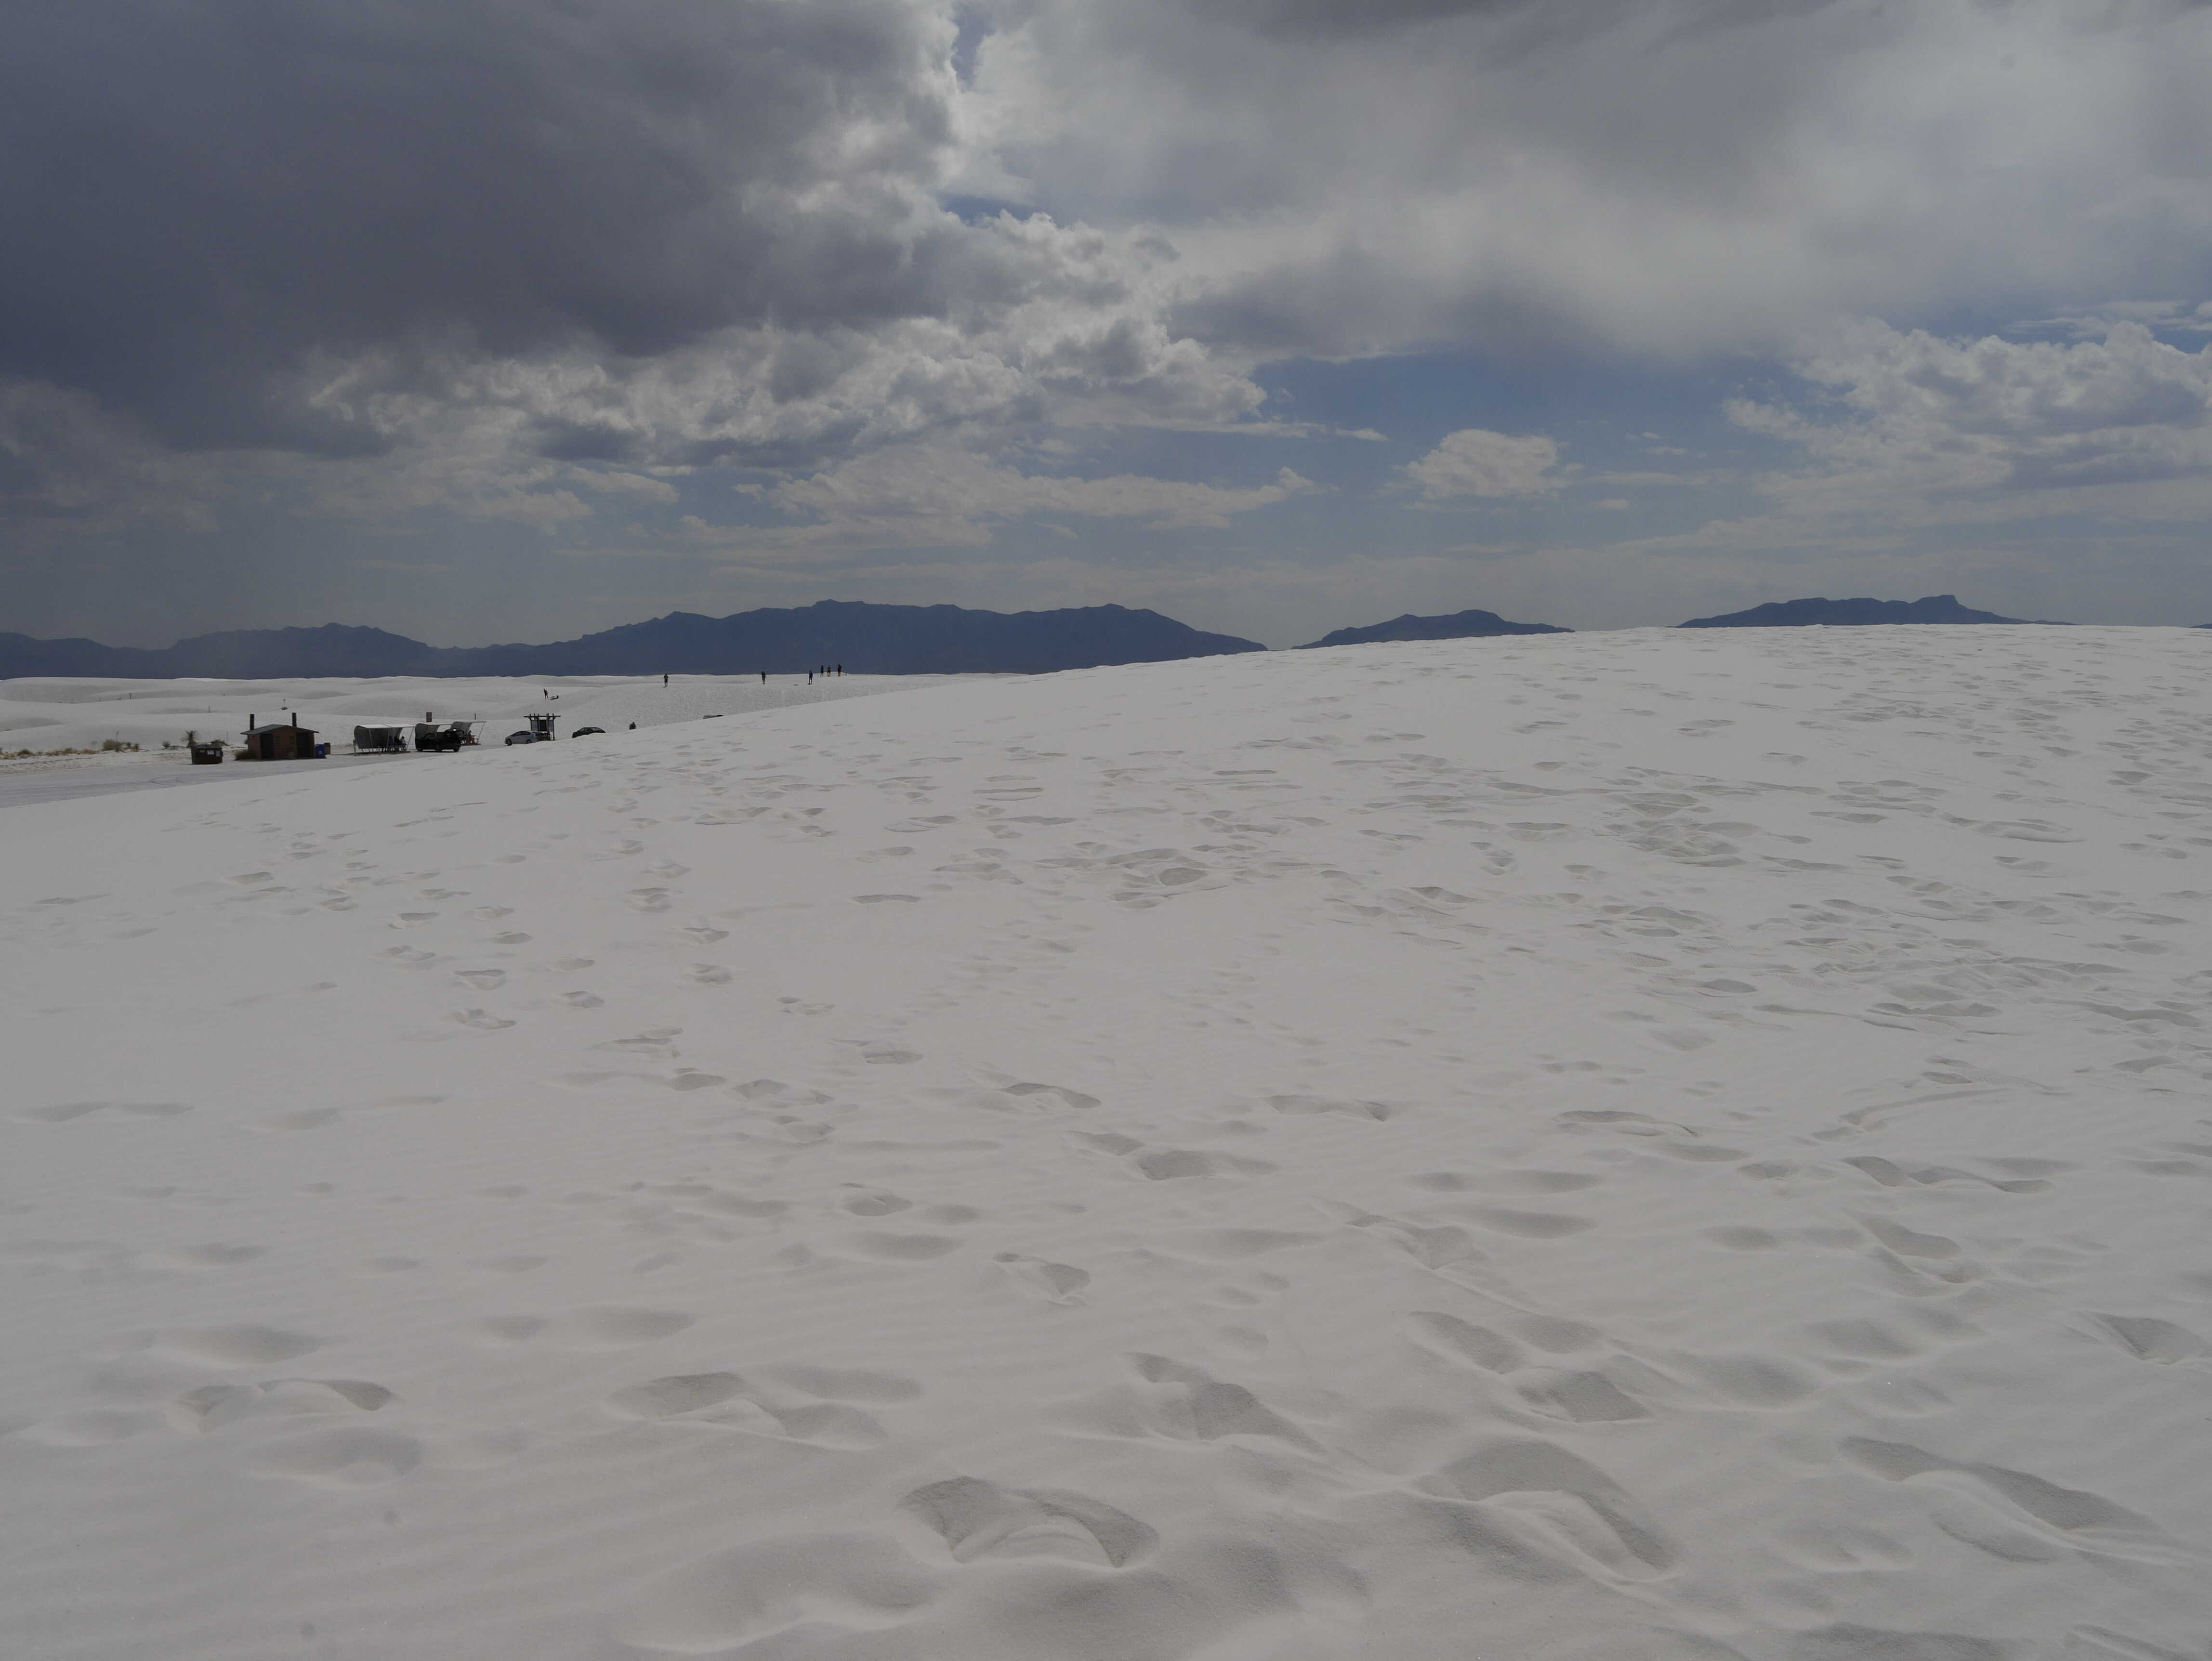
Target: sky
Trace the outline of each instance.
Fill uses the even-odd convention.
[[[16,0],[0,69],[0,630],[150,645],[218,628],[368,623],[443,645],[558,638],[662,613],[861,599],[1018,609],[1117,602],[1283,647],[1342,626],[1470,607],[1579,629],[1664,624],[1780,598],[1947,593],[2010,615],[2112,624],[2212,623],[2212,4],[2202,0]]]

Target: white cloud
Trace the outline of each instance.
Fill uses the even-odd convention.
[[[2034,509],[2051,511],[2051,492],[2212,478],[2212,344],[2193,353],[2161,343],[2138,322],[2113,326],[2101,341],[2068,343],[1948,339],[1864,322],[1844,331],[1801,361],[1799,373],[1840,399],[1845,418],[1820,420],[1791,407],[1739,400],[1728,411],[1741,428],[1803,445],[1820,477],[1799,482],[1795,495],[1811,502],[1832,497],[1839,481],[1856,492],[1874,484],[1891,502],[1986,493],[2034,493]]]
[[[1542,434],[1520,437],[1471,428],[1448,434],[1429,454],[1403,469],[1421,490],[1425,499],[1432,502],[1463,497],[1504,497],[1550,494],[1565,482],[1554,440]]]
[[[2114,301],[2094,307],[2022,321],[2009,327],[2008,334],[2059,333],[2078,339],[2100,339],[2118,324],[2131,322],[2170,333],[2212,335],[2212,300],[2192,306],[2174,301]]]
[[[692,519],[686,526],[690,540],[756,557],[854,552],[887,548],[981,547],[992,543],[998,526],[1015,520],[1051,523],[1069,519],[1127,520],[1148,532],[1227,528],[1234,516],[1277,504],[1316,488],[1288,467],[1264,486],[1237,487],[1127,474],[1095,478],[1028,472],[978,454],[939,447],[902,447],[875,453],[781,483],[769,493],[771,505],[799,523],[759,527],[719,527]]]
[[[1563,350],[1577,362],[1534,414],[1488,395],[1443,420],[1553,424],[1590,470],[1564,463],[1552,438],[1466,429],[1390,477],[1424,503],[1540,501],[1573,482],[1621,490],[1623,550],[1735,562],[1869,557],[1944,526],[2025,526],[2039,514],[2200,526],[2209,517],[2205,358],[2160,343],[2211,332],[2212,5],[2124,0],[726,0],[690,9],[627,0],[370,8],[300,0],[290,30],[252,43],[221,9],[119,0],[129,24],[90,32],[51,7],[0,62],[0,133],[22,155],[70,155],[70,192],[0,181],[16,243],[0,308],[0,501],[15,599],[69,587],[88,627],[114,589],[52,551],[131,536],[146,569],[187,558],[170,529],[328,524],[355,544],[445,537],[455,563],[521,542],[482,522],[535,526],[557,551],[682,548],[703,569],[720,550],[811,573],[889,569],[867,551],[992,548],[993,581],[1030,553],[1006,528],[1083,526],[1102,598],[1176,534],[1214,532],[1312,489],[1300,473],[1372,478],[1383,462],[1345,459],[1380,405],[1268,402],[1271,364],[1389,353],[1513,354],[1524,385]],[[1732,417],[1792,458],[1755,478],[1711,438],[1705,403],[1629,457],[1602,437],[1611,375],[1745,351],[1756,375],[1804,342],[1805,395],[1737,403]],[[1362,540],[1417,563],[1442,533],[1387,490],[1273,521],[1316,567]],[[1209,484],[1143,474],[1138,429],[1245,435],[1273,483]],[[1948,341],[1908,326],[1940,317],[2033,317],[2002,340]],[[740,498],[745,524],[661,529]],[[1437,605],[1466,604],[1448,561],[1430,576]],[[301,95],[273,102],[238,93],[275,76]],[[304,579],[322,540],[284,534]],[[115,138],[92,152],[56,147],[92,128]],[[951,55],[982,30],[971,75]]]
[[[1005,0],[963,109],[968,160],[1065,217],[1158,227],[1182,254],[1182,318],[1217,346],[1261,353],[1349,355],[1451,344],[1603,345],[1673,355],[1718,348],[1768,349],[1837,315],[1921,313],[1966,299],[2199,291],[2212,219],[2203,158],[2212,153],[2212,9],[2141,0],[2087,8],[2057,0],[1925,0],[1903,8],[1857,0],[1587,0],[1548,5],[1318,0]]]
[[[580,467],[571,470],[567,478],[573,484],[605,495],[621,496],[659,504],[672,503],[679,499],[679,491],[667,482],[642,474],[614,470],[600,470]]]

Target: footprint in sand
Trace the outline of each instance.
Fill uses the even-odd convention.
[[[1778,1553],[1793,1565],[1822,1573],[1856,1573],[1907,1567],[1915,1561],[1911,1549],[1887,1535],[1871,1529],[1845,1524],[1820,1523],[1796,1525],[1783,1530],[1774,1539]]]
[[[1011,1253],[1001,1253],[994,1259],[1015,1284],[1053,1304],[1078,1305],[1084,1301],[1081,1294],[1091,1285],[1091,1276],[1087,1271],[1073,1266]]]
[[[932,1483],[911,1491],[899,1501],[899,1509],[935,1536],[957,1563],[985,1559],[1050,1557],[1116,1569],[1150,1555],[1158,1544],[1158,1534],[1137,1518],[1089,1496],[1068,1490],[1007,1488],[981,1479],[963,1476]]]
[[[100,1409],[64,1415],[33,1423],[17,1433],[25,1439],[58,1447],[90,1447],[110,1444],[162,1427],[162,1421],[151,1415],[125,1410]]]
[[[1512,1386],[1525,1405],[1541,1416],[1580,1424],[1622,1422],[1650,1418],[1650,1410],[1600,1372],[1549,1369],[1534,1369],[1516,1375]]]
[[[231,1268],[265,1255],[266,1248],[246,1244],[232,1244],[213,1242],[159,1250],[148,1255],[147,1262],[149,1267],[189,1271]]]
[[[1500,1439],[1485,1442],[1417,1480],[1405,1497],[1381,1495],[1347,1506],[1352,1514],[1380,1510],[1401,1538],[1469,1559],[1493,1573],[1523,1581],[1556,1579],[1565,1571],[1610,1585],[1655,1581],[1673,1573],[1680,1551],[1632,1494],[1598,1466],[1545,1439]]]
[[[1076,1434],[1188,1442],[1219,1442],[1232,1438],[1255,1438],[1311,1454],[1320,1455],[1322,1445],[1243,1386],[1216,1378],[1201,1369],[1158,1354],[1135,1354],[1127,1358],[1133,1379],[1066,1405],[1049,1416]]]
[[[606,1399],[606,1407],[619,1416],[643,1420],[665,1420],[699,1413],[743,1396],[747,1387],[740,1375],[725,1372],[660,1378],[619,1389]]]
[[[58,1124],[68,1123],[95,1114],[111,1112],[139,1118],[157,1119],[176,1116],[191,1112],[192,1107],[181,1103],[137,1103],[107,1101],[80,1101],[29,1109],[16,1116],[27,1122]]]
[[[1953,1461],[1909,1444],[1851,1436],[1838,1445],[1847,1462],[1875,1478],[1927,1489],[1932,1518],[1939,1529],[1966,1543],[2008,1561],[2051,1561],[2072,1551],[2168,1564],[2199,1561],[2203,1554],[2175,1540],[2150,1519],[2092,1492],[2068,1489],[2027,1473],[1988,1463]]]
[[[288,1378],[259,1384],[220,1384],[200,1387],[174,1397],[167,1409],[170,1422],[180,1429],[203,1433],[215,1430],[248,1416],[274,1414],[285,1416],[355,1415],[377,1412],[398,1398],[391,1390],[366,1380]]]
[[[362,1278],[411,1272],[423,1269],[423,1260],[402,1255],[392,1255],[369,1259],[350,1272],[354,1277]]]
[[[904,1376],[862,1368],[842,1368],[797,1364],[781,1364],[765,1368],[765,1376],[800,1393],[830,1401],[883,1404],[914,1400],[923,1393],[921,1384]]]
[[[1492,1373],[1511,1373],[1526,1365],[1525,1353],[1511,1339],[1486,1328],[1439,1311],[1416,1311],[1409,1319],[1416,1342],[1431,1353],[1450,1360],[1468,1363]]]
[[[1198,1177],[1247,1177],[1272,1172],[1279,1168],[1266,1161],[1219,1153],[1179,1149],[1152,1149],[1133,1154],[1128,1162],[1138,1173],[1152,1181],[1169,1181]]]
[[[1882,1245],[1900,1256],[1945,1261],[1959,1258],[1962,1251],[1957,1241],[1944,1236],[1920,1232],[1885,1218],[1863,1216],[1857,1220]]]
[[[582,1310],[556,1317],[544,1324],[549,1342],[562,1348],[584,1350],[625,1348],[664,1339],[691,1327],[698,1317],[688,1313],[625,1306],[605,1306]]]
[[[1067,1087],[1041,1083],[1023,1081],[1011,1083],[999,1087],[1005,1094],[1033,1102],[1038,1105],[1048,1106],[1051,1100],[1055,1100],[1065,1107],[1079,1110],[1095,1108],[1100,1104],[1100,1098]]]
[[[791,1632],[832,1641],[840,1635],[892,1627],[924,1611],[946,1585],[949,1572],[928,1570],[889,1538],[850,1533],[786,1536],[749,1544],[697,1560],[659,1579],[617,1631],[623,1643],[649,1652],[681,1654],[721,1653]]]
[[[1171,1232],[1158,1238],[1157,1244],[1166,1251],[1209,1261],[1222,1262],[1241,1261],[1271,1252],[1316,1244],[1328,1237],[1316,1232],[1246,1228],[1220,1228]]]
[[[243,1324],[205,1329],[173,1329],[161,1334],[155,1347],[178,1358],[207,1366],[224,1368],[260,1366],[291,1360],[322,1348],[330,1341],[305,1334],[264,1325]]]
[[[1549,1366],[1534,1364],[1511,1337],[1438,1311],[1421,1311],[1410,1317],[1414,1342],[1432,1354],[1510,1378],[1512,1387],[1528,1409],[1544,1417],[1581,1424],[1634,1421],[1652,1416],[1645,1397],[1673,1403],[1708,1402],[1769,1410],[1791,1409],[1812,1398],[1821,1386],[1793,1366],[1760,1356],[1668,1354],[1659,1358],[1671,1372],[1644,1360],[1615,1352],[1596,1366]],[[1600,1331],[1583,1323],[1538,1316],[1522,1316],[1511,1323],[1522,1340],[1551,1354],[1572,1355],[1612,1348]]]
[[[1510,1169],[1485,1173],[1442,1171],[1419,1174],[1406,1179],[1413,1186],[1440,1192],[1482,1192],[1546,1194],[1577,1191],[1597,1185],[1605,1179],[1599,1176],[1577,1172]]]
[[[1812,1399],[1822,1387],[1814,1379],[1783,1361],[1751,1354],[1702,1355],[1677,1353],[1662,1356],[1668,1365],[1686,1374],[1708,1397],[1730,1405],[1766,1410],[1790,1409]]]
[[[683,1654],[835,1652],[882,1657],[1155,1658],[1275,1654],[1291,1634],[1356,1618],[1365,1600],[1360,1579],[1332,1552],[1302,1541],[1287,1551],[1264,1539],[1216,1535],[1158,1549],[1148,1525],[1088,1495],[1065,1490],[1009,1488],[971,1477],[953,1477],[910,1492],[897,1512],[905,1533],[935,1561],[927,1563],[874,1532],[790,1536],[738,1548],[689,1564],[653,1585],[617,1635],[637,1649]]]
[[[503,1347],[528,1342],[543,1330],[547,1323],[540,1317],[523,1315],[511,1315],[486,1317],[472,1323],[470,1329],[478,1342],[490,1346]]]
[[[414,1438],[394,1433],[363,1427],[345,1427],[317,1432],[271,1445],[248,1467],[255,1475],[343,1488],[381,1484],[407,1475],[422,1463],[423,1448]]]
[[[333,1108],[301,1110],[270,1115],[244,1122],[247,1129],[272,1132],[289,1132],[319,1129],[337,1122],[343,1116],[339,1110]]]
[[[1360,1230],[1368,1237],[1388,1244],[1426,1269],[1439,1270],[1457,1266],[1473,1266],[1486,1262],[1486,1255],[1466,1230],[1455,1226],[1425,1226],[1346,1207],[1329,1207],[1346,1226]]]
[[[1868,1657],[1895,1658],[1895,1661],[2006,1661],[2014,1652],[2008,1646],[1965,1635],[1931,1631],[1875,1628],[1855,1623],[1839,1623],[1799,1634],[1790,1645],[1787,1661],[1860,1661]]]
[[[853,1190],[836,1202],[841,1208],[853,1214],[871,1217],[894,1214],[911,1208],[914,1202],[887,1190],[863,1188],[852,1184]]]
[[[2209,1347],[2203,1336],[2175,1323],[2154,1317],[2090,1312],[2085,1317],[2092,1330],[2138,1360],[2168,1365],[2204,1356]]]
[[[1730,1250],[1744,1251],[1765,1251],[1783,1249],[1784,1243],[1780,1237],[1765,1229],[1745,1226],[1723,1226],[1705,1231],[1705,1237]]]
[[[937,1259],[959,1249],[963,1243],[958,1238],[924,1233],[902,1233],[885,1232],[869,1232],[845,1237],[843,1244],[861,1256],[883,1261],[916,1262]]]
[[[1136,1139],[1114,1133],[1092,1133],[1072,1131],[1066,1133],[1070,1142],[1113,1155],[1123,1155],[1135,1152],[1145,1145]]]
[[[1841,1161],[1882,1186],[1895,1189],[1911,1183],[1930,1186],[1954,1183],[1977,1183],[2014,1194],[2046,1193],[2051,1185],[2044,1177],[2074,1168],[2060,1161],[1995,1159],[1989,1163],[2014,1173],[2008,1178],[1993,1178],[1952,1167],[1936,1165],[1908,1170],[1878,1156],[1856,1156]]]
[[[1401,1116],[1408,1110],[1406,1104],[1378,1100],[1344,1099],[1310,1095],[1288,1094],[1267,1096],[1266,1104],[1279,1113],[1291,1116],[1331,1115],[1379,1122]]]
[[[1946,1411],[1954,1405],[1952,1398],[1931,1384],[1917,1379],[1889,1378],[1868,1380],[1855,1387],[1849,1394],[1862,1402],[1869,1411],[1886,1418],[1921,1417]]]
[[[846,1402],[821,1399],[792,1402],[787,1393],[755,1384],[736,1372],[719,1372],[655,1378],[615,1391],[604,1403],[617,1417],[658,1423],[692,1425],[762,1435],[836,1451],[860,1451],[881,1445],[889,1435],[872,1415]],[[897,1387],[886,1375],[869,1375],[879,1396]]]
[[[1569,1214],[1524,1211],[1492,1206],[1437,1207],[1468,1219],[1484,1228],[1529,1238],[1556,1238],[1588,1231],[1597,1226],[1594,1220]]]
[[[1806,1329],[1818,1348],[1849,1360],[1893,1363],[1915,1359],[1926,1351],[1928,1345],[1900,1324],[1870,1317],[1855,1317],[1814,1323]]]

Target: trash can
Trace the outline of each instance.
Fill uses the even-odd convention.
[[[331,745],[326,742],[318,742],[314,747],[314,758],[325,758],[330,755]]]

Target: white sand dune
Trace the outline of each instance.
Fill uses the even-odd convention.
[[[7,1100],[0,1118],[0,1619],[10,1653],[46,1658],[848,1661],[2203,1661],[2212,1641],[2212,638],[2175,630],[1923,629],[1580,636],[1278,654],[960,685],[469,758],[16,807],[0,816]]]

